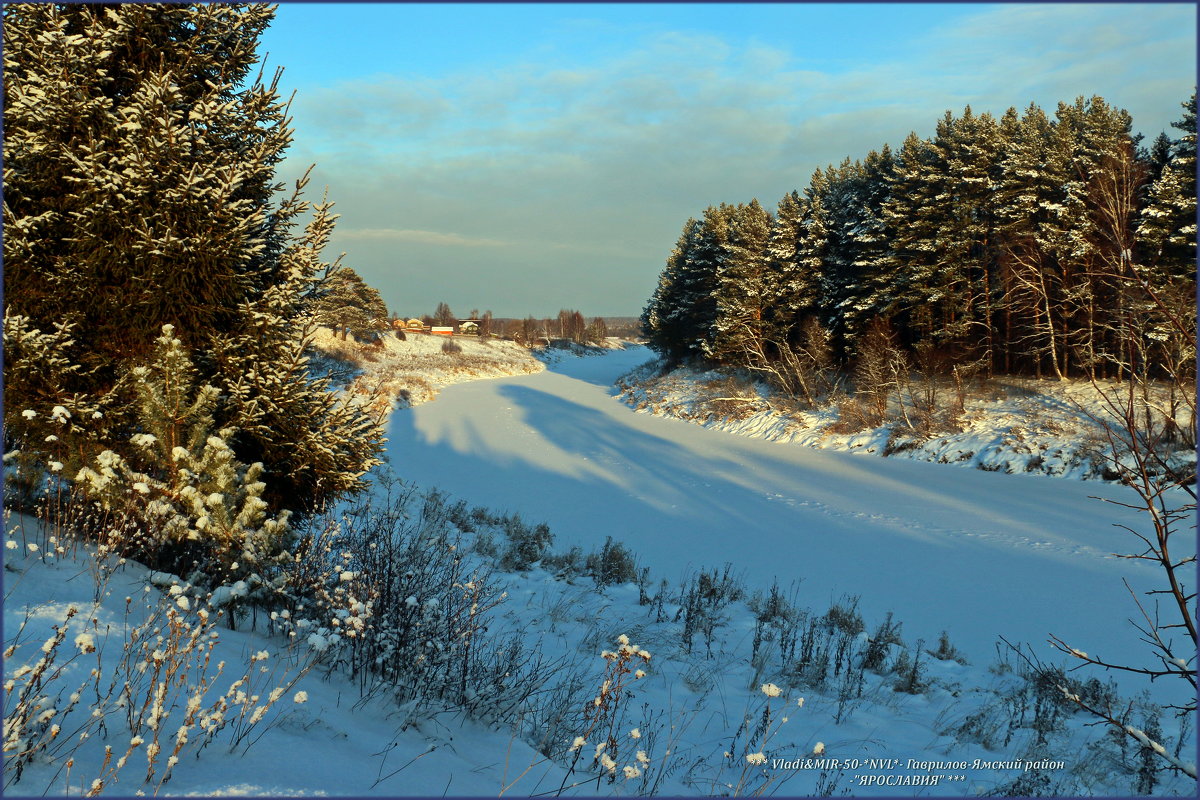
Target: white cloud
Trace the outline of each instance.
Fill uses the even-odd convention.
[[[451,247],[508,247],[514,243],[494,239],[465,236],[460,234],[426,230],[382,228],[353,228],[337,227],[338,239],[353,241],[379,241],[402,242]]]

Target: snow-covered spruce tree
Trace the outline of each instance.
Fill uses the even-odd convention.
[[[939,267],[934,280],[941,285],[936,296],[943,308],[941,325],[935,336],[965,358],[977,358],[991,364],[993,358],[993,291],[995,267],[995,195],[993,189],[1003,151],[998,125],[990,114],[975,115],[967,105],[961,117],[955,118],[948,114],[940,124],[933,144],[946,173],[949,198],[940,210],[937,239]]]
[[[334,222],[327,203],[312,206],[300,198],[303,181],[288,195],[274,175],[293,134],[275,83],[253,75],[258,37],[273,17],[273,7],[259,4],[147,5],[12,4],[4,6],[4,243],[6,316],[21,316],[29,328],[46,332],[61,324],[74,326],[76,370],[63,373],[57,392],[104,406],[107,431],[80,431],[73,448],[90,455],[107,449],[129,456],[129,437],[139,431],[130,371],[149,360],[162,325],[170,324],[197,368],[199,380],[220,392],[213,413],[216,429],[236,429],[229,442],[240,461],[266,465],[264,498],[274,507],[308,509],[359,486],[362,474],[376,463],[381,431],[363,413],[337,403],[323,384],[310,380],[304,356],[312,295],[328,267],[319,257]],[[20,382],[5,385],[5,431],[12,429],[13,415],[44,402]],[[312,210],[315,218],[299,236],[293,231],[298,218]],[[27,356],[10,351],[6,336],[6,370]]]
[[[675,248],[668,259],[656,289],[642,314],[642,325],[651,347],[669,361],[675,363],[700,354],[701,344],[711,325],[715,312],[714,289],[715,271],[708,262],[700,263],[701,250],[710,255],[712,249],[707,245],[708,227],[715,211],[710,208],[705,214],[705,221],[690,219],[686,222]]]
[[[22,408],[5,407],[4,452],[6,502],[31,509],[44,487],[42,478],[49,474],[73,474],[86,456],[76,444],[105,431],[108,423],[100,405],[92,397],[63,389],[82,370],[74,357],[78,332],[72,323],[57,323],[49,332],[33,328],[28,318],[11,314],[4,317],[3,343],[5,358],[4,380],[6,396],[22,397]]]
[[[1169,143],[1165,162],[1148,191],[1147,202],[1141,212],[1137,233],[1143,249],[1143,257],[1155,285],[1165,288],[1180,281],[1194,282],[1195,276],[1197,240],[1196,213],[1197,204],[1196,185],[1196,96],[1194,91],[1191,98],[1182,104],[1185,116],[1171,125],[1183,133],[1179,141]]]
[[[838,307],[842,333],[852,351],[857,351],[857,342],[872,319],[888,313],[890,302],[885,290],[887,278],[893,261],[890,243],[892,233],[883,219],[882,208],[890,193],[890,180],[895,168],[895,162],[889,146],[885,144],[880,151],[870,151],[863,162],[853,205],[849,210],[849,226],[844,235],[852,255],[846,288]]]
[[[914,338],[929,338],[939,320],[941,296],[936,278],[939,269],[938,236],[941,215],[945,212],[945,201],[947,176],[932,142],[911,132],[896,155],[896,163],[887,200],[880,211],[884,223],[893,234],[890,277],[880,291],[883,299],[899,311],[898,322],[901,329],[914,330]]]
[[[1006,372],[1018,367],[1032,369],[1039,378],[1046,366],[1057,377],[1061,377],[1065,346],[1060,339],[1064,275],[1059,268],[1057,254],[1065,250],[1069,219],[1065,214],[1065,185],[1069,177],[1065,154],[1055,147],[1054,126],[1040,107],[1032,103],[1009,135],[995,192],[1001,276],[1004,289],[1005,357],[1002,367]],[[1011,129],[1011,119],[1004,125]]]
[[[773,219],[766,250],[767,261],[762,290],[764,310],[764,334],[767,339],[777,342],[786,342],[798,321],[813,313],[816,305],[816,277],[800,265],[798,246],[804,217],[808,210],[808,203],[794,190],[779,200]]]
[[[861,277],[856,266],[857,248],[854,233],[860,221],[863,202],[862,163],[845,158],[837,168],[831,165],[826,168],[824,178],[824,194],[821,205],[826,215],[823,227],[826,239],[822,246],[823,255],[819,282],[822,319],[834,336],[839,353],[844,355],[849,348],[845,329],[846,309],[861,290]]]
[[[1167,379],[1169,390],[1164,405],[1166,419],[1182,418],[1182,424],[1166,432],[1167,438],[1194,447],[1196,442],[1196,246],[1196,97],[1194,93],[1183,105],[1184,117],[1172,125],[1183,132],[1181,139],[1170,146],[1169,159],[1148,191],[1148,199],[1141,213],[1137,234],[1141,247],[1140,258],[1126,269],[1123,276],[1132,286],[1131,294],[1139,300],[1144,316],[1145,344],[1158,374]],[[1181,406],[1187,413],[1177,413]]]
[[[763,290],[767,267],[767,247],[771,226],[771,215],[754,199],[749,203],[730,207],[727,212],[727,233],[715,274],[714,300],[716,305],[709,355],[718,362],[759,366],[759,360],[755,355],[763,350],[765,305]]]

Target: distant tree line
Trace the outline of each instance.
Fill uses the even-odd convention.
[[[531,315],[524,318],[497,318],[490,309],[481,314],[477,309],[472,309],[467,319],[477,321],[480,337],[497,337],[511,340],[531,347],[540,341],[567,340],[579,343],[601,343],[609,334],[609,327],[603,317],[593,317],[589,323],[580,311],[572,309],[561,309],[555,318],[539,318]],[[463,320],[455,316],[447,302],[439,302],[433,314],[421,316],[422,322],[428,326],[459,326]],[[629,334],[635,333],[632,325],[626,324]]]
[[[561,309],[556,318],[537,318],[531,315],[523,319],[511,319],[503,320],[503,337],[532,347],[540,340],[565,340],[583,344],[599,344],[609,335],[607,322],[602,317],[594,317],[590,324],[578,309]]]
[[[1177,123],[1178,140],[1161,133],[1147,151],[1132,133],[1131,115],[1098,97],[1060,104],[1052,119],[1034,103],[1021,114],[1011,108],[998,119],[966,108],[960,117],[947,111],[930,139],[910,134],[897,152],[886,145],[861,159],[815,171],[807,188],[783,196],[772,215],[757,202],[709,206],[700,217],[687,220],[640,320],[650,345],[671,362],[695,359],[780,373],[781,366],[847,365],[858,360],[865,342],[883,340],[902,352],[936,354],[943,362],[980,371],[1055,376],[1119,377],[1126,370],[1149,372],[1164,362],[1187,371],[1194,337],[1171,327],[1161,310],[1191,308],[1195,297],[1196,237],[1195,92]]]

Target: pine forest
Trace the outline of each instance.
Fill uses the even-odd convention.
[[[896,152],[886,144],[863,158],[815,171],[807,188],[784,195],[773,214],[758,202],[714,205],[686,222],[641,318],[651,346],[672,361],[697,359],[761,371],[811,403],[815,374],[849,362],[868,372],[881,353],[962,374],[1113,378],[1140,375],[1194,381],[1195,217],[1195,95],[1184,103],[1176,140],[1162,134],[1148,150],[1131,133],[1131,116],[1098,97],[1060,104],[1052,118],[1034,104],[1021,113],[1011,108],[997,120],[989,114],[945,113],[932,140],[910,135]]]

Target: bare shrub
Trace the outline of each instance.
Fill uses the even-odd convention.
[[[711,657],[715,630],[727,620],[722,610],[729,604],[742,598],[744,594],[741,581],[731,575],[731,565],[726,564],[722,572],[702,569],[687,583],[679,600],[681,608],[676,618],[683,617],[682,641],[688,653],[692,652],[695,634],[703,635],[709,657]]]
[[[639,780],[642,787],[647,786],[647,769],[651,763],[650,748],[644,744],[640,727],[630,727],[626,712],[633,695],[632,686],[647,675],[645,668],[652,658],[649,652],[633,644],[627,634],[618,636],[616,651],[604,650],[600,653],[605,662],[605,670],[599,678],[597,691],[578,707],[574,731],[578,733],[568,745],[564,738],[560,745],[546,741],[541,750],[546,757],[532,761],[521,774],[501,788],[500,795],[504,794],[532,769],[560,752],[559,746],[566,745],[560,757],[569,756],[565,774],[555,796],[568,790],[594,781],[598,789],[602,780],[612,784],[622,777],[627,782]]]
[[[786,673],[790,681],[799,686],[824,687],[830,679],[852,673],[857,675],[853,679],[861,686],[864,657],[856,645],[864,626],[861,616],[857,609],[858,597],[844,597],[823,615],[804,614],[793,657],[787,665]]]
[[[762,399],[751,382],[737,375],[728,374],[721,377],[702,381],[699,385],[703,392],[701,407],[711,418],[722,419],[742,420],[748,418],[760,410],[763,404]]]
[[[944,366],[935,345],[931,340],[926,339],[917,343],[914,348],[914,361],[916,380],[906,374],[901,380],[900,407],[908,428],[923,436],[930,436],[939,426],[940,367]],[[911,414],[906,406],[911,408]]]
[[[633,553],[619,542],[614,542],[611,537],[606,537],[606,541],[599,552],[589,554],[586,559],[585,569],[593,578],[597,586],[615,585],[638,582],[638,569]]]
[[[849,396],[841,400],[836,406],[837,410],[838,420],[829,426],[829,430],[834,433],[849,434],[858,432],[873,427],[877,424],[873,411],[868,409],[860,398],[856,396]]]
[[[883,424],[889,417],[889,405],[892,395],[900,390],[902,379],[908,371],[907,357],[895,342],[895,335],[889,323],[880,317],[873,321],[860,341],[858,355],[854,373],[855,394],[862,400],[863,413],[868,427],[876,427]]]
[[[408,485],[393,483],[381,499],[366,498],[339,517],[314,521],[297,553],[295,587],[320,586],[296,591],[296,605],[301,617],[326,621],[318,630],[311,621],[304,630],[329,642],[323,662],[326,669],[341,668],[358,678],[364,701],[381,694],[392,698],[412,715],[454,706],[480,719],[508,723],[519,720],[528,699],[542,687],[554,670],[519,637],[489,630],[494,610],[508,597],[495,583],[491,560],[472,552],[463,539],[463,529],[487,520],[437,491],[422,493]],[[497,519],[513,535],[505,554],[528,567],[528,545],[549,542],[546,526],[528,526],[514,517]],[[282,630],[296,630],[287,621],[276,618],[271,622]],[[353,621],[362,619],[362,630]]]
[[[729,738],[721,741],[719,753],[695,762],[691,779],[711,795],[741,797],[773,795],[792,772],[767,768],[774,754],[770,743],[795,710],[803,706],[804,698],[784,699],[783,689],[772,683],[764,683],[758,689],[764,697],[761,707],[749,703],[744,710],[740,724]],[[825,744],[818,742],[810,755],[821,756],[825,754]]]
[[[798,343],[792,343],[789,331],[779,340],[760,338],[749,325],[745,325],[745,334],[741,338],[741,362],[748,368],[763,375],[773,387],[794,398],[802,400],[806,407],[811,408],[832,392],[837,384],[832,355],[831,336],[815,317],[809,315],[802,324]]]
[[[1195,655],[1197,647],[1195,572],[1194,538],[1196,462],[1194,452],[1180,453],[1180,443],[1194,442],[1194,433],[1180,434],[1180,414],[1195,426],[1195,364],[1196,318],[1193,298],[1157,293],[1147,278],[1145,268],[1127,262],[1118,276],[1139,299],[1138,308],[1124,315],[1119,332],[1126,352],[1114,358],[1118,373],[1126,378],[1122,387],[1105,390],[1093,379],[1101,398],[1103,412],[1089,415],[1100,425],[1108,446],[1104,455],[1107,468],[1136,494],[1137,502],[1106,501],[1146,514],[1147,525],[1144,531],[1120,524],[1141,544],[1124,558],[1152,563],[1159,571],[1162,586],[1146,593],[1154,602],[1149,610],[1126,583],[1140,619],[1130,621],[1149,650],[1144,661],[1109,661],[1076,648],[1058,636],[1051,636],[1052,646],[1083,663],[1109,670],[1180,681],[1184,692],[1171,708],[1184,717],[1194,716],[1197,708]],[[1089,701],[1063,683],[1059,688],[1067,699],[1159,755],[1169,765],[1196,779],[1195,763],[1184,764],[1143,731],[1123,721],[1116,709]],[[1165,373],[1171,386],[1165,405],[1158,403],[1152,371]],[[1182,532],[1185,539],[1180,556],[1178,533]]]

